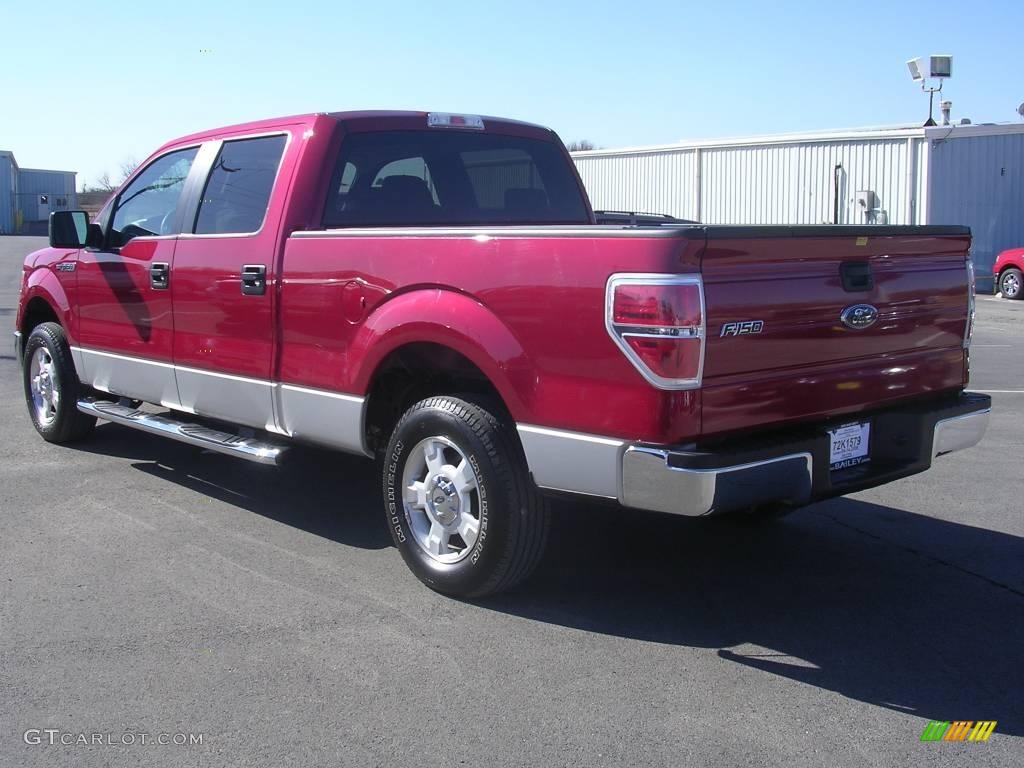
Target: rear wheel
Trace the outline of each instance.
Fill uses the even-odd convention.
[[[999,284],[999,288],[1004,298],[1013,299],[1019,299],[1024,297],[1024,277],[1021,270],[1016,268],[1008,268],[1000,275]]]
[[[33,423],[38,433],[48,442],[61,443],[82,439],[94,429],[96,419],[78,411],[77,404],[81,387],[73,363],[67,340],[62,328],[58,323],[48,322],[39,325],[32,331],[25,344],[23,363],[23,381],[26,400]]]
[[[444,396],[425,399],[408,410],[394,429],[385,455],[383,478],[385,509],[391,536],[407,565],[424,584],[440,592],[461,597],[477,597],[509,589],[527,577],[541,558],[550,525],[546,502],[531,484],[518,440],[512,428],[495,413],[498,409],[454,397]]]

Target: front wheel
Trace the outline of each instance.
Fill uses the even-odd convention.
[[[454,397],[442,396],[423,400],[409,409],[394,428],[384,460],[383,487],[386,517],[393,541],[408,566],[423,583],[440,592],[461,597],[478,597],[508,589],[527,577],[541,558],[548,532],[549,516],[546,502],[532,485],[518,439],[510,425],[485,406]]]
[[[96,419],[78,411],[77,404],[81,387],[72,359],[68,343],[62,327],[58,323],[47,322],[34,327],[25,344],[23,366],[24,391],[30,415],[37,431],[47,442],[62,443],[84,438],[94,429]]]
[[[1024,297],[1024,277],[1021,270],[1016,268],[1008,268],[1000,275],[999,284],[999,288],[1004,298],[1011,299],[1019,299]]]

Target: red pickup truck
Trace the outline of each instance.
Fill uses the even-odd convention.
[[[446,594],[477,596],[510,587],[528,574],[545,548],[551,494],[569,494],[687,517],[734,511],[773,514],[927,470],[934,457],[978,443],[987,425],[990,397],[966,392],[973,305],[969,230],[959,227],[837,227],[713,226],[593,211],[569,155],[552,130],[509,120],[437,113],[351,112],[269,120],[187,136],[163,146],[135,172],[92,223],[82,211],[52,214],[49,247],[26,258],[15,334],[29,412],[39,434],[52,443],[84,438],[100,419],[269,465],[280,463],[294,441],[375,457],[381,472],[383,513],[398,550],[421,581]]]

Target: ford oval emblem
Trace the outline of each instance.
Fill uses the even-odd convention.
[[[879,314],[877,308],[869,304],[858,304],[847,307],[843,310],[840,316],[841,321],[850,328],[857,330],[862,330],[874,324],[878,318]]]

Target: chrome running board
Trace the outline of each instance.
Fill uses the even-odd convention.
[[[158,435],[198,447],[266,465],[279,465],[288,449],[287,445],[221,431],[198,424],[176,420],[168,417],[139,410],[123,403],[102,400],[84,399],[77,403],[78,410],[89,415],[148,433]]]

